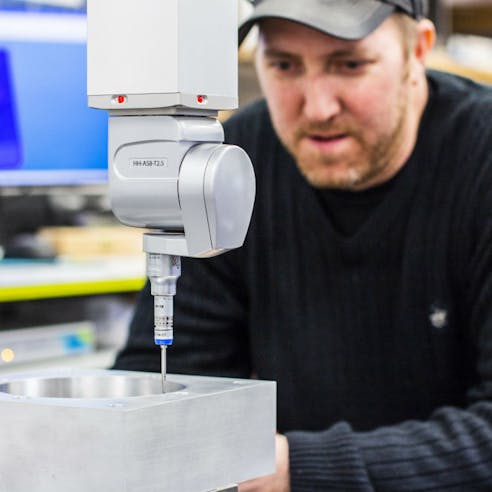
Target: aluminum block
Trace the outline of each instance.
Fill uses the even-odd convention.
[[[276,428],[276,390],[274,382],[176,375],[170,375],[163,395],[160,374],[101,370],[54,370],[4,377],[0,382],[0,492],[202,492],[220,488],[274,472],[274,436]]]

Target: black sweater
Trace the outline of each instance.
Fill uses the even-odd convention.
[[[302,177],[274,134],[264,102],[259,102],[232,117],[226,124],[227,140],[243,147],[253,160],[257,178],[257,196],[251,225],[243,248],[209,260],[184,260],[175,306],[175,345],[169,352],[169,369],[173,372],[272,379],[278,381],[278,427],[289,439],[292,491],[359,490],[492,490],[492,121],[492,91],[459,78],[430,72],[431,96],[423,117],[415,150],[398,175],[381,189],[363,193],[317,192]],[[147,287],[141,295],[127,346],[116,361],[117,369],[159,371],[159,350],[153,346],[153,302]],[[339,227],[350,222],[348,213],[332,210],[339,205],[351,209],[364,208],[354,227]]]

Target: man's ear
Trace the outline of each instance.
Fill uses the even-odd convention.
[[[429,19],[423,19],[418,21],[417,28],[417,36],[416,43],[414,49],[414,55],[417,61],[418,61],[424,66],[429,53],[433,48],[435,43],[436,37],[436,32],[434,24]]]

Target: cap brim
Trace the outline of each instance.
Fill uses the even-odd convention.
[[[303,24],[335,37],[350,40],[357,40],[363,38],[375,30],[387,17],[395,11],[394,6],[374,0],[322,0],[301,0],[289,2],[282,0],[265,0],[256,6],[253,14],[240,25],[238,35],[240,45],[254,24],[263,19],[270,18],[285,19]]]

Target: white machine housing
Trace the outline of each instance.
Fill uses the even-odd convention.
[[[242,245],[249,225],[255,194],[255,180],[252,165],[246,153],[238,147],[222,145],[224,137],[222,127],[214,118],[219,110],[237,108],[237,40],[238,0],[89,0],[87,5],[88,23],[88,106],[109,110],[109,163],[110,195],[113,212],[123,224],[153,229],[157,232],[144,235],[144,250],[150,254],[202,257],[213,256]]]
[[[237,108],[237,0],[88,0],[88,98],[90,107],[106,109],[140,110],[180,106],[190,108],[217,110]]]
[[[221,252],[242,246],[248,228],[255,192],[254,175],[248,155],[238,146],[222,145],[223,129],[219,122],[211,118],[183,116],[126,116],[109,118],[110,193],[113,212],[122,223],[133,226],[155,229],[162,232],[144,234],[144,251],[155,253],[199,257],[213,256]]]

